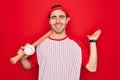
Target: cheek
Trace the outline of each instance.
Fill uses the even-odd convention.
[[[49,24],[52,25],[52,23],[53,22],[49,21]]]
[[[67,25],[69,23],[67,21],[63,21],[64,25]]]
[[[55,22],[56,21],[49,21],[49,24],[53,25]]]
[[[63,22],[61,23],[67,24],[69,21],[66,19],[60,21]]]
[[[49,22],[51,28],[55,27],[54,26],[54,22],[52,21]]]

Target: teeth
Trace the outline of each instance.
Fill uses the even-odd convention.
[[[61,25],[56,25],[56,27],[61,27]]]

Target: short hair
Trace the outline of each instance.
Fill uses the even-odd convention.
[[[53,5],[50,10],[56,9],[57,8],[61,8],[61,11],[63,7],[61,6],[63,5],[57,4],[55,5]],[[70,17],[69,16],[67,12],[63,10],[65,12],[66,16],[66,17]],[[50,19],[51,11],[48,16],[49,20]]]

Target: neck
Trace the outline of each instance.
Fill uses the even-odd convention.
[[[66,33],[65,32],[57,34],[53,32],[50,36],[51,38],[56,39],[61,39],[65,37],[66,37]]]

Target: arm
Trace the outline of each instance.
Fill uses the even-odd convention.
[[[101,30],[98,30],[95,32],[91,35],[92,36],[88,35],[88,39],[91,40],[96,40],[92,42],[90,42],[90,53],[89,60],[86,66],[86,69],[90,71],[91,72],[95,72],[97,69],[97,49],[96,42],[95,42],[98,38],[101,33]]]
[[[49,31],[44,35],[32,44],[32,46],[34,46],[35,47],[48,37],[52,32],[52,30]],[[17,64],[15,63],[25,55],[21,54],[17,54],[17,55],[11,58],[10,57],[10,62],[13,64]],[[27,52],[28,52],[28,51],[27,50]],[[19,53],[20,53],[20,52],[19,51]]]
[[[22,47],[18,50],[18,54],[24,55],[23,56],[20,60],[23,67],[23,68],[28,70],[32,68],[31,64],[28,59],[29,55],[26,55],[24,52],[24,47]]]
[[[29,56],[26,55],[22,57],[21,60],[20,60],[23,67],[23,68],[28,70],[32,68],[31,64],[28,59]]]

